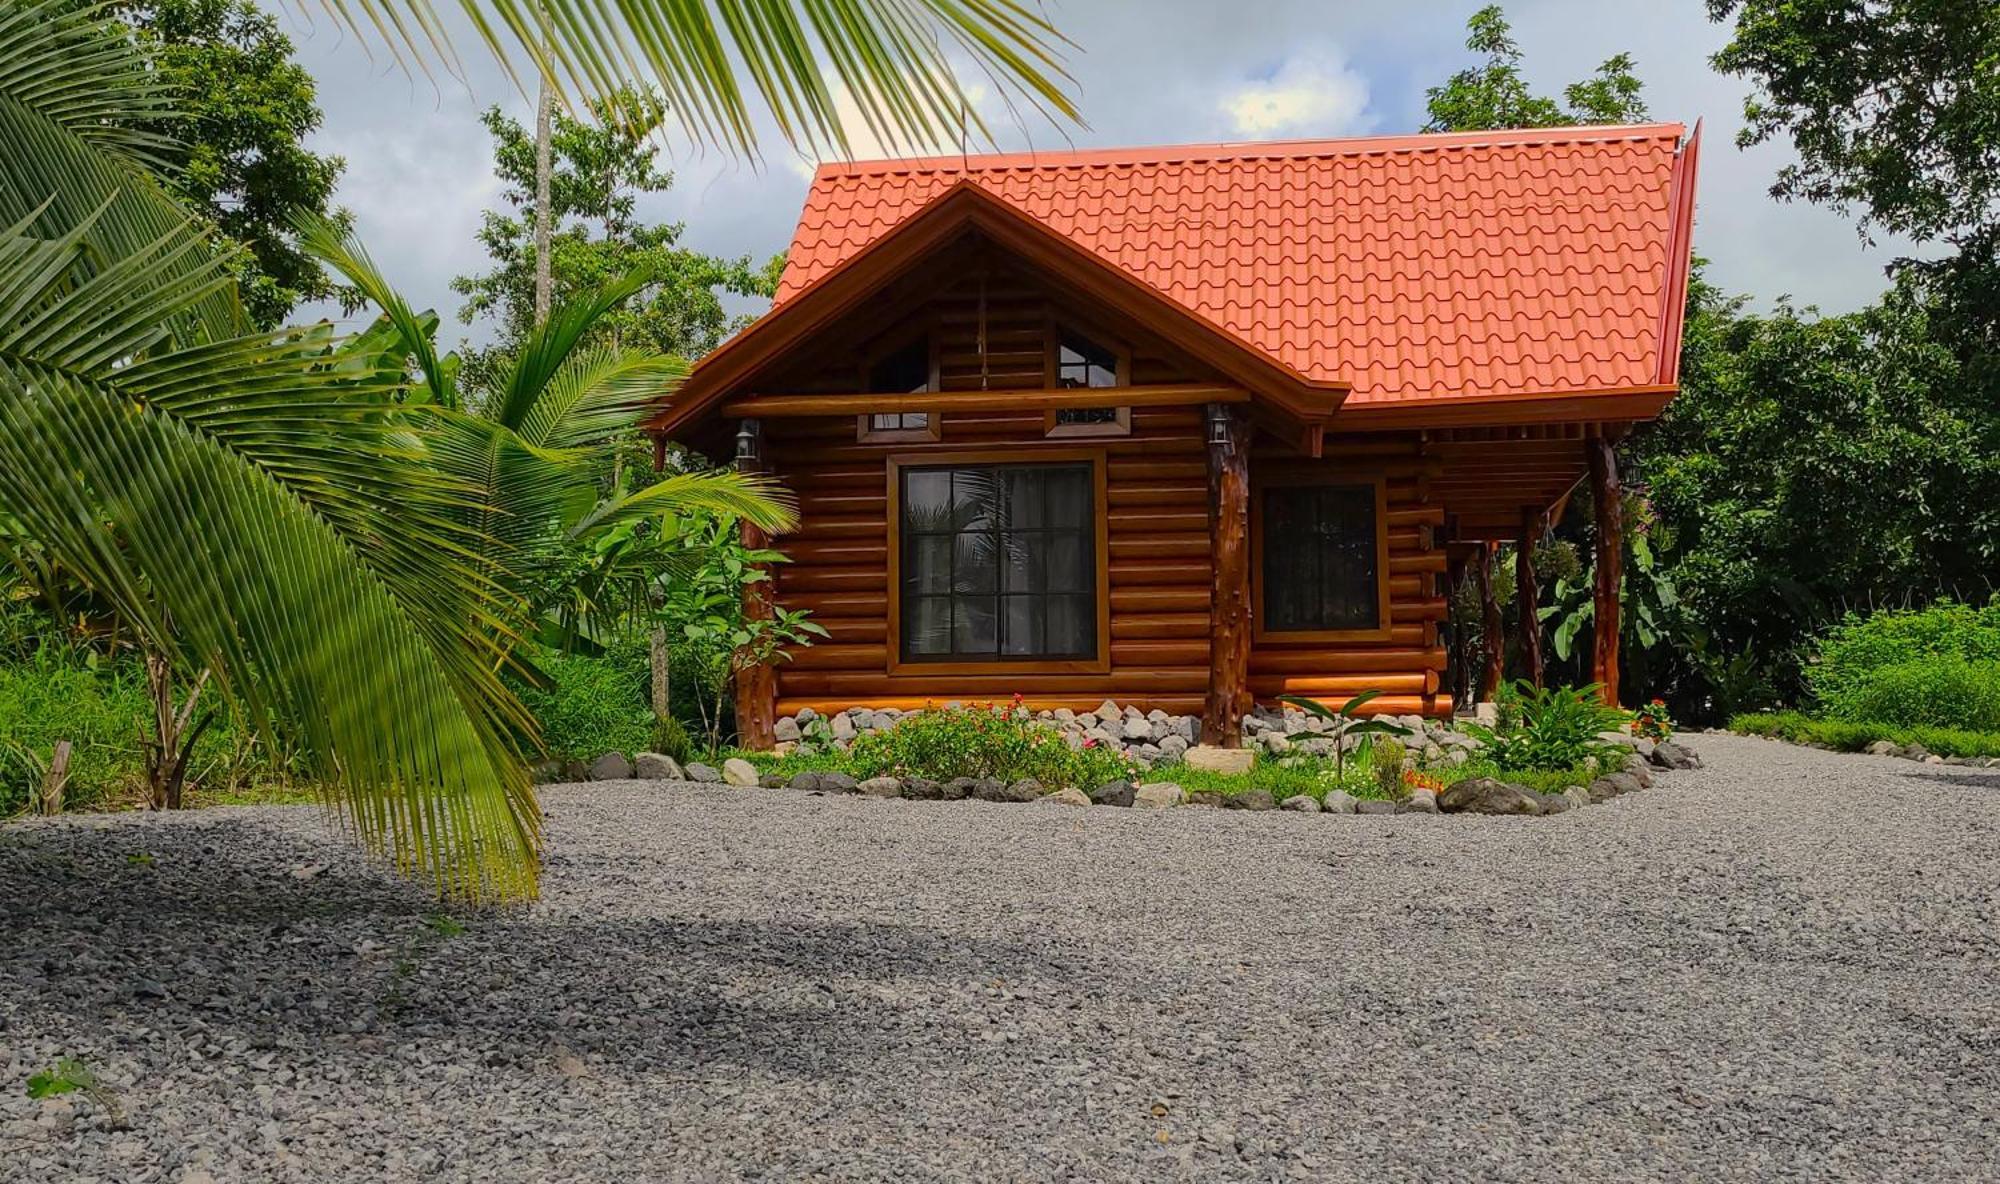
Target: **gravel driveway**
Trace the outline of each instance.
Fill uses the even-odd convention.
[[[967,1179],[1186,1180],[2000,1179],[2000,774],[1810,751],[1719,735],[1693,741],[1708,765],[1604,805],[1545,819],[1317,816],[889,801],[631,782],[550,789],[553,848],[544,903],[528,913],[438,922],[427,899],[357,861],[308,808],[21,823],[0,832],[0,1178],[26,1181]],[[70,1053],[96,1068],[128,1119],[121,1130],[94,1101],[30,1101],[26,1076]]]

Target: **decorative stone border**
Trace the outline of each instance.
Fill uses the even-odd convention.
[[[1947,757],[1931,753],[1920,744],[1899,745],[1887,740],[1877,740],[1862,750],[1869,755],[1893,757],[1927,764],[1977,768],[2000,769],[2000,757],[1986,758],[1953,756]],[[1819,748],[1827,747],[1820,745],[1810,745]]]
[[[1035,779],[958,778],[943,782],[919,777],[858,779],[843,773],[801,773],[788,778],[760,774],[754,765],[738,757],[725,761],[720,769],[701,763],[682,764],[663,754],[642,753],[629,762],[622,754],[605,754],[590,766],[591,779],[677,781],[902,799],[1142,808],[1212,808],[1303,813],[1549,815],[1607,801],[1652,786],[1655,773],[1700,766],[1699,759],[1680,743],[1655,743],[1620,733],[1605,733],[1606,740],[1632,748],[1620,770],[1550,795],[1497,779],[1479,778],[1458,782],[1437,793],[1420,788],[1402,802],[1355,798],[1340,790],[1329,791],[1324,804],[1303,794],[1278,802],[1268,790],[1255,788],[1231,795],[1216,791],[1187,791],[1174,782],[1109,781],[1086,793],[1073,788],[1051,792]]]

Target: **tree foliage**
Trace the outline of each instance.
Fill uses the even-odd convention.
[[[1816,202],[1858,214],[1864,229],[1872,224],[1922,240],[1992,232],[2000,222],[2000,7],[1989,0],[1707,0],[1712,20],[1735,20],[1731,41],[1712,58],[1716,69],[1751,80],[1739,144],[1750,146],[1783,136],[1797,149],[1799,161],[1781,169],[1771,190],[1775,197]]]
[[[299,248],[289,219],[297,211],[345,222],[347,214],[332,208],[334,190],[345,164],[340,158],[308,151],[304,141],[322,122],[313,78],[292,59],[293,47],[274,19],[248,0],[120,0],[112,11],[134,30],[146,58],[173,99],[173,110],[140,121],[142,127],[175,141],[163,155],[172,189],[206,214],[229,240],[248,248],[237,273],[239,295],[253,324],[269,328],[281,323],[299,302],[328,298],[333,289],[318,265]]]
[[[1562,100],[1535,94],[1521,74],[1522,53],[1499,4],[1479,9],[1469,20],[1466,47],[1486,60],[1456,73],[1442,85],[1428,89],[1426,132],[1463,131],[1639,122],[1648,115],[1631,55],[1620,53],[1602,63],[1594,75],[1565,87]]]
[[[550,186],[553,226],[550,266],[554,301],[581,299],[622,276],[647,276],[644,287],[594,322],[591,341],[692,360],[713,349],[736,324],[723,307],[720,292],[769,297],[774,291],[780,260],[754,267],[749,258],[714,258],[680,246],[682,224],[647,224],[636,215],[640,196],[668,191],[674,178],[657,164],[658,137],[666,113],[658,96],[627,89],[593,105],[593,118],[584,121],[556,112],[551,140],[553,164]],[[478,237],[496,266],[486,273],[455,278],[453,288],[467,299],[459,314],[464,320],[493,317],[499,332],[495,345],[468,360],[472,385],[481,387],[532,332],[534,323],[534,139],[531,131],[493,107],[481,118],[495,142],[496,168],[510,212],[487,211]]]

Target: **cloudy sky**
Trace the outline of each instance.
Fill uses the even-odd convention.
[[[995,124],[1001,147],[1077,147],[1409,133],[1423,122],[1424,90],[1470,62],[1463,25],[1479,0],[1241,0],[1229,5],[1190,0],[1046,0],[1051,19],[1077,46],[1068,61],[1087,128]],[[1707,56],[1724,42],[1724,30],[1705,21],[1703,0],[1510,0],[1506,6],[1535,88],[1553,94],[1620,50],[1635,55],[1654,119],[1706,122],[1695,246],[1724,288],[1753,294],[1761,307],[1781,293],[1832,312],[1856,308],[1882,289],[1884,263],[1907,248],[1893,240],[1864,248],[1849,220],[1815,207],[1774,203],[1766,192],[1773,174],[1791,158],[1789,145],[1734,148],[1745,87],[1708,69]],[[501,203],[479,110],[496,102],[527,120],[531,108],[465,38],[469,82],[411,80],[326,24],[304,25],[283,5],[281,18],[318,83],[326,121],[313,146],[349,161],[339,194],[373,254],[411,299],[452,319],[458,306],[448,281],[484,264],[474,236],[481,211]],[[669,145],[677,185],[641,206],[645,216],[686,223],[685,244],[717,254],[767,256],[786,246],[812,168],[771,135],[760,163]]]

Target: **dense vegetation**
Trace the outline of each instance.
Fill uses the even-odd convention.
[[[1731,713],[1812,701],[1811,663],[1818,641],[1850,614],[1990,597],[2000,574],[2000,255],[2000,169],[2000,6],[1956,0],[1891,0],[1866,6],[1827,0],[1710,0],[1711,15],[1735,24],[1714,65],[1753,83],[1744,143],[1788,136],[1801,157],[1774,180],[1775,198],[1822,202],[1929,244],[1931,259],[1899,262],[1881,299],[1856,312],[1828,317],[1776,297],[1772,311],[1752,312],[1748,295],[1723,292],[1698,277],[1689,294],[1680,393],[1659,422],[1641,427],[1621,450],[1628,481],[1623,687],[1629,702],[1664,697],[1678,716],[1716,723]],[[1557,99],[1534,95],[1520,76],[1520,55],[1496,6],[1474,15],[1469,45],[1484,61],[1430,92],[1430,130],[1573,123],[1640,116],[1645,109],[1633,58],[1619,54]],[[1567,516],[1536,558],[1548,585],[1534,590],[1550,637],[1551,681],[1584,682],[1588,671],[1591,499],[1571,498]],[[1935,673],[1900,671],[1900,697],[1962,698],[1978,672],[1955,668]],[[1469,588],[1458,589],[1454,622],[1475,643],[1480,624]],[[1498,589],[1505,600],[1518,594],[1503,558]],[[1513,648],[1514,613],[1503,613]]]

